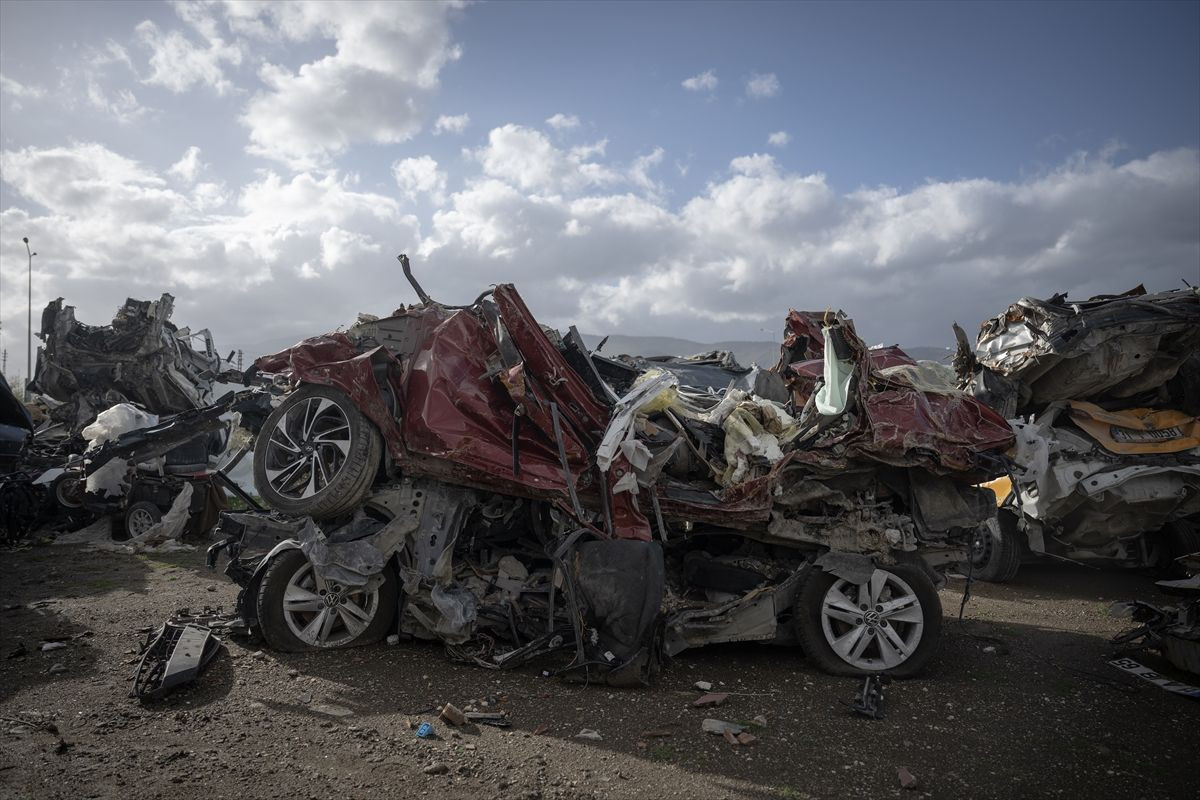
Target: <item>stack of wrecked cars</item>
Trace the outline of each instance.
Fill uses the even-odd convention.
[[[218,422],[211,410],[201,415],[202,423],[193,418],[197,410],[213,408],[218,382],[242,375],[224,371],[208,330],[193,332],[170,323],[174,300],[166,293],[157,301],[127,299],[108,326],[93,326],[76,321],[73,307],[55,299],[43,311],[37,365],[31,388],[39,420],[25,414],[27,436],[18,453],[6,464],[0,486],[6,509],[3,521],[6,536],[14,538],[39,527],[75,529],[100,516],[111,518],[114,537],[136,539],[154,528],[174,507],[189,533],[200,535],[211,529],[225,503],[225,481],[212,469],[213,461],[227,449],[230,427],[227,420]],[[192,432],[180,439],[179,431]]]
[[[962,386],[1010,420],[1016,437],[1012,474],[993,484],[1001,505],[995,526],[984,527],[971,552],[975,576],[992,581],[1011,580],[1025,558],[1052,557],[1093,564],[1176,569],[1179,557],[1200,550],[1200,318],[1200,290],[1190,288],[1149,294],[1140,286],[1124,294],[1074,301],[1061,294],[1046,300],[1022,298],[997,317],[984,322],[973,348],[956,325],[959,347],[955,362]]]
[[[964,561],[977,528],[996,516],[993,494],[975,485],[1005,473],[1013,435],[1004,418],[957,388],[925,387],[901,351],[886,366],[865,346],[844,314],[791,313],[781,360],[772,370],[745,369],[718,353],[692,359],[609,358],[587,350],[574,328],[565,334],[540,326],[512,285],[495,285],[466,306],[445,306],[424,293],[403,255],[399,260],[420,301],[382,319],[363,314],[349,330],[314,337],[254,362],[257,372],[289,387],[258,430],[253,460],[256,491],[272,512],[223,513],[209,563],[228,554],[227,574],[241,585],[237,613],[275,649],[293,651],[366,644],[390,635],[442,641],[452,658],[491,668],[512,667],[560,650],[562,675],[633,686],[651,679],[666,657],[719,641],[798,644],[819,668],[837,674],[914,675],[930,662],[939,641],[942,615],[937,589],[948,567]]]

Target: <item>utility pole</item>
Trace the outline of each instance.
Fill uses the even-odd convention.
[[[32,257],[37,253],[30,250],[28,237],[23,237],[28,256],[28,274],[27,339],[27,370],[24,397],[26,401],[31,400],[29,387],[32,381]]]

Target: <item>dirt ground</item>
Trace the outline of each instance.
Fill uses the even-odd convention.
[[[1123,626],[1106,613],[1111,600],[1159,597],[1147,576],[1054,565],[1029,566],[1010,586],[976,584],[962,623],[957,616],[963,581],[955,581],[941,594],[947,620],[941,654],[927,675],[888,687],[886,720],[855,717],[846,706],[860,682],[819,674],[797,651],[756,645],[723,646],[681,655],[652,690],[623,690],[567,684],[531,668],[503,673],[449,663],[435,644],[406,644],[302,655],[280,655],[234,639],[195,684],[152,706],[128,698],[142,628],[158,624],[177,608],[234,604],[235,586],[203,567],[203,553],[143,556],[86,551],[64,545],[0,551],[0,655],[9,656],[23,643],[28,655],[0,659],[0,796],[8,798],[373,798],[378,797],[509,798],[1195,797],[1200,773],[1200,703],[1158,689],[1105,664],[1109,637]],[[453,729],[436,720],[431,708],[445,702],[508,711],[512,728]],[[735,747],[700,729],[704,717],[747,723],[765,715],[754,746]],[[731,696],[719,709],[692,708],[695,681],[709,681]],[[418,740],[409,724],[433,720],[439,739]],[[39,651],[47,637],[72,637],[65,649]],[[914,791],[899,788],[901,766],[918,779]],[[599,732],[599,741],[576,737],[585,727]],[[644,736],[656,728],[670,736]]]

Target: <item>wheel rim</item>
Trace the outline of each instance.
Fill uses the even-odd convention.
[[[824,636],[836,655],[852,667],[869,671],[878,671],[896,667],[911,657],[919,645],[923,631],[923,610],[919,599],[909,584],[896,574],[877,569],[866,583],[854,584],[844,579],[837,580],[824,594],[821,609],[821,620]]]
[[[148,509],[142,508],[135,508],[129,512],[127,523],[127,531],[134,536],[139,536],[143,534],[153,526],[157,521]]]
[[[55,485],[55,496],[58,503],[65,508],[78,508],[83,505],[82,496],[84,489],[84,482],[74,477],[61,478]]]
[[[290,578],[286,587],[283,600],[285,621],[293,634],[306,644],[323,648],[336,647],[350,642],[360,636],[374,618],[379,606],[379,591],[348,587],[322,579],[307,560]]]
[[[352,434],[348,418],[339,405],[328,398],[312,397],[295,404],[282,415],[270,433],[265,454],[267,480],[270,488],[283,497],[291,499],[304,499],[312,497],[327,488],[346,465],[351,446]]]
[[[975,568],[981,568],[986,565],[991,553],[993,547],[992,536],[991,532],[984,526],[980,526],[976,531],[975,535],[972,540],[970,550],[970,558],[972,563]]]

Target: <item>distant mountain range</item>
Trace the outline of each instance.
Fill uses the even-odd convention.
[[[780,344],[768,341],[726,341],[706,343],[671,337],[610,335],[602,350],[603,354],[611,356],[625,354],[647,356],[667,355],[672,356],[687,356],[715,350],[725,350],[733,352],[738,362],[745,366],[757,363],[761,367],[775,366],[779,358]],[[914,360],[930,360],[948,363],[952,351],[946,348],[930,347],[903,347]],[[588,348],[595,348],[604,337],[593,334],[581,334]]]

